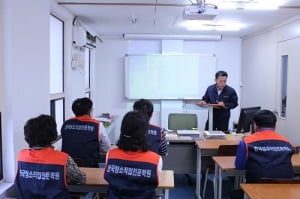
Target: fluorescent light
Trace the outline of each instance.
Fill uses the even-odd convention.
[[[243,26],[243,24],[231,22],[222,21],[218,22],[203,21],[197,20],[194,20],[190,21],[184,21],[181,25],[185,27],[186,27],[187,30],[193,30],[210,31],[214,30],[217,31],[239,31]]]
[[[214,40],[214,41],[223,39],[222,38],[222,35],[177,35],[159,34],[132,34],[128,33],[130,34],[123,34],[123,38],[126,39],[153,39],[162,40],[166,39],[166,40],[170,39],[171,40]]]
[[[197,4],[198,2],[198,0],[191,0],[189,1],[193,4]]]
[[[283,4],[284,4],[284,0],[224,0],[221,2],[218,0],[207,0],[206,3],[212,4],[216,4],[218,7],[218,9],[240,9],[259,10],[271,10],[278,9],[279,6]]]
[[[249,4],[245,5],[242,9],[249,10],[277,10],[278,8],[278,6],[274,5],[270,5],[259,3],[261,4]]]
[[[237,27],[221,26],[205,26],[203,25],[198,27],[193,27],[187,28],[187,30],[191,30],[191,31],[195,30],[204,31],[238,31],[241,29]]]

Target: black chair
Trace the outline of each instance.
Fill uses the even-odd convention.
[[[300,146],[298,145],[299,146],[295,146],[295,153],[298,154],[300,153]]]
[[[84,163],[82,159],[80,158],[73,158],[73,159],[79,168],[80,167],[84,167]]]
[[[220,145],[218,149],[217,156],[235,156],[236,154],[238,145]],[[208,179],[214,182],[213,180],[214,178],[215,164],[210,164],[212,165],[208,165],[207,169],[206,169],[204,181],[202,197],[204,198],[205,196],[207,181]],[[214,185],[215,187],[215,184]]]
[[[289,179],[273,178],[261,178],[259,182],[259,183],[268,184],[300,184],[300,179]]]

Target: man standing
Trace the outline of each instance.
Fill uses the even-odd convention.
[[[200,105],[213,104],[218,104],[219,106],[213,108],[213,130],[228,131],[228,127],[230,116],[230,109],[232,109],[238,106],[238,98],[235,90],[231,87],[227,85],[226,84],[228,75],[227,72],[223,71],[218,71],[215,75],[215,84],[209,86],[206,91],[201,101],[196,104]],[[208,122],[206,122],[206,126],[205,128],[207,131],[208,127]]]

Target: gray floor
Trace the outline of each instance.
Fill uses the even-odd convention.
[[[195,192],[196,178],[196,174],[188,175],[191,177],[192,183],[191,185],[188,179],[185,175],[178,174],[174,175],[175,184],[175,188],[170,190],[170,199],[197,199],[196,196]],[[223,180],[223,184],[222,199],[230,199],[230,195],[233,190],[233,182],[231,179]],[[212,199],[214,198],[213,193],[213,183],[210,181],[208,181],[206,191],[205,198],[203,199]],[[203,186],[203,182],[201,185]]]

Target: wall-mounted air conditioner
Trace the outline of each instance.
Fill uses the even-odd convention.
[[[96,39],[97,39],[96,35],[93,35],[83,28],[84,27],[78,26],[73,26],[73,42],[74,46],[81,47],[92,48],[92,49],[96,48]]]

